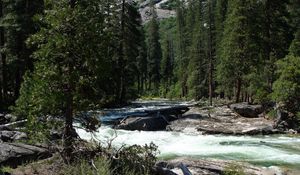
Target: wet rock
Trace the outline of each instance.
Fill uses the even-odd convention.
[[[47,158],[51,156],[50,152],[47,149],[35,146],[23,144],[21,143],[0,143],[0,166],[8,166],[15,167],[23,163],[30,161]]]
[[[175,173],[179,175],[183,175],[182,169],[181,166],[183,165],[188,168],[189,171],[194,175],[219,175],[223,174],[227,169],[233,165],[237,167],[246,174],[250,175],[263,174],[269,173],[274,174],[275,170],[269,169],[265,169],[258,167],[253,166],[249,164],[243,163],[238,163],[233,161],[229,161],[212,159],[196,159],[186,158],[182,157],[184,158],[178,158],[173,160],[160,162],[157,163],[156,166],[160,166],[161,168],[168,169]]]
[[[117,126],[116,125],[116,129],[120,129],[129,130],[134,131],[132,130],[152,131],[165,130],[167,125],[169,124],[168,119],[164,116],[160,114],[156,114],[158,115],[153,115],[145,117],[129,117],[123,121],[122,122],[122,123]]]
[[[247,103],[239,103],[235,104],[231,104],[230,107],[233,111],[244,117],[255,118],[259,116],[259,114],[263,113],[264,111],[264,109],[262,105],[251,105]]]

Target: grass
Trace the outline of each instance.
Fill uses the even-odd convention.
[[[1,167],[0,168],[0,174],[10,173],[14,170],[10,167],[8,166],[3,166]]]
[[[232,164],[228,165],[226,168],[225,166],[224,173],[222,174],[227,175],[246,175],[246,174],[241,166],[236,164]]]
[[[83,161],[70,165],[66,165],[65,168],[64,166],[61,173],[67,175],[110,175],[112,174],[112,170],[110,168],[111,163],[106,158],[102,157],[99,157],[94,160],[92,160],[89,162],[85,160],[81,160]]]

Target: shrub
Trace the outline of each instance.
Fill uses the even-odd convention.
[[[141,146],[137,145],[129,146],[131,147],[126,147],[121,150],[117,154],[118,159],[117,160],[113,162],[114,169],[114,174],[118,175],[121,174],[134,174],[139,175],[137,174],[142,174],[147,175],[145,174],[150,174],[155,163],[157,159],[156,157],[157,151],[157,146],[152,143],[149,145]]]
[[[222,174],[227,175],[246,175],[246,174],[241,166],[236,164],[232,164],[228,165],[226,168],[225,166],[224,173]]]
[[[75,163],[70,165],[67,165],[63,168],[61,173],[65,175],[111,175],[112,173],[110,166],[111,165],[109,160],[104,157],[98,157],[92,161],[89,162],[85,160],[83,160],[80,162]]]

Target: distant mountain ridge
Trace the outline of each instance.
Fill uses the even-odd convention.
[[[171,1],[175,1],[173,0],[154,0],[155,5],[157,13],[158,19],[163,19],[173,17],[177,14],[176,13],[174,9],[166,8],[165,9],[165,4]],[[150,9],[150,1],[152,0],[145,0],[145,1],[140,3],[139,7],[139,11],[141,15],[143,22],[143,23],[147,23],[151,18],[152,15]]]

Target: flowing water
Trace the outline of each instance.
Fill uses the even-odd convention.
[[[265,167],[276,166],[286,167],[300,170],[300,136],[277,135],[265,136],[235,136],[213,135],[201,135],[193,133],[185,133],[161,131],[154,132],[142,131],[136,131],[114,130],[108,126],[102,126],[98,131],[98,132],[93,135],[80,129],[77,130],[81,138],[88,140],[95,138],[105,144],[114,137],[113,145],[117,147],[124,145],[135,145],[133,144],[144,145],[152,142],[157,145],[160,152],[159,158],[164,159],[169,159],[177,157],[186,156],[196,158],[215,158],[229,160],[245,161],[253,164],[265,166]],[[150,108],[157,108],[172,105],[179,105],[166,103],[165,104],[161,103],[153,104],[146,103],[136,108],[130,107],[129,112],[140,111]],[[128,112],[125,108],[116,112],[111,112],[107,117],[111,119],[116,117],[122,113]]]

